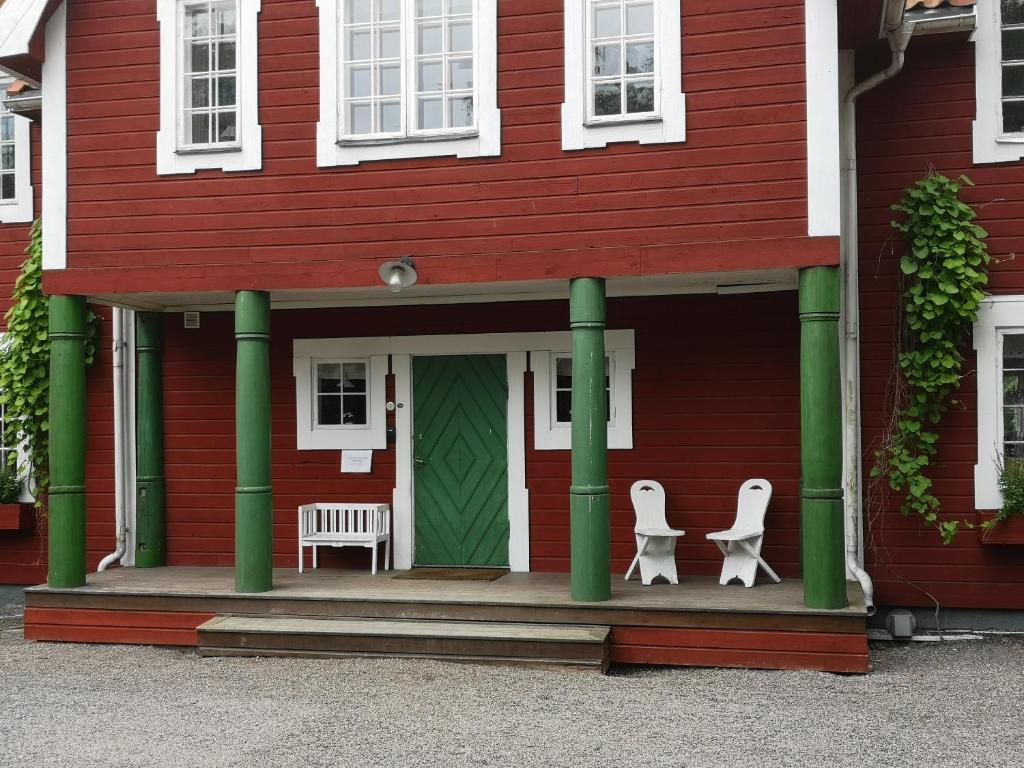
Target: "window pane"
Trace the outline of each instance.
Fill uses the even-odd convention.
[[[191,6],[186,8],[185,13],[185,26],[186,36],[191,37],[202,37],[210,34],[209,21],[209,17],[205,6]]]
[[[219,78],[217,82],[217,104],[220,106],[233,106],[236,102],[236,80],[233,76]]]
[[[233,110],[229,112],[222,112],[218,114],[217,119],[218,124],[217,141],[222,142],[230,142],[235,141],[237,137],[236,130],[236,114]]]
[[[399,27],[387,27],[380,30],[378,53],[378,58],[399,58],[401,54],[401,39]]]
[[[379,17],[381,21],[394,21],[400,19],[400,9],[401,5],[400,0],[379,0]]]
[[[1024,371],[1017,371],[1015,372],[1004,372],[1003,379],[1003,399],[1004,405],[1024,405]]]
[[[330,363],[328,364],[318,364],[317,369],[317,390],[319,394],[330,393],[341,393],[341,364]]]
[[[458,14],[467,14],[472,12],[472,0],[449,0],[448,9],[449,14],[455,15]]]
[[[441,53],[443,41],[442,40],[442,27],[439,25],[421,25],[417,29],[417,53],[421,55],[428,55]]]
[[[594,85],[594,113],[599,116],[616,115],[621,114],[621,87],[620,83],[606,83]]]
[[[367,418],[367,399],[366,395],[347,395],[342,398],[343,408],[343,416],[342,423],[348,425],[364,425],[368,423]]]
[[[346,393],[364,393],[367,391],[366,382],[366,371],[367,365],[364,363],[343,363],[343,391]]]
[[[472,23],[455,23],[450,25],[449,44],[449,51],[453,52],[472,51]]]
[[[348,66],[348,96],[353,97],[368,97],[372,95],[372,69],[367,66]]]
[[[619,36],[620,32],[621,13],[619,4],[611,5],[595,6],[594,11],[594,37],[598,38]]]
[[[621,71],[621,45],[617,44],[595,46],[594,50],[595,54],[594,63],[594,74],[600,76],[618,75]]]
[[[1024,65],[1004,65],[1002,69],[1002,84],[1004,96],[1024,96]]]
[[[469,127],[473,125],[473,99],[470,97],[452,99],[450,103],[450,126],[455,128],[460,127]]]
[[[15,178],[13,173],[6,173],[1,175],[0,176],[0,198],[5,199],[14,199],[15,195]]]
[[[642,80],[627,83],[627,113],[640,113],[653,111],[654,107],[654,85],[653,80]]]
[[[209,80],[205,77],[192,79],[190,88],[191,98],[190,107],[205,107],[209,106]]]
[[[647,34],[653,34],[653,4],[648,3],[637,5],[628,5],[626,11],[626,34],[630,35]]]
[[[357,102],[349,104],[349,132],[353,134],[366,134],[372,132],[372,112],[370,103]]]
[[[567,389],[571,388],[572,376],[572,363],[571,358],[565,357],[556,358],[556,389]]]
[[[372,39],[370,30],[360,29],[349,30],[348,37],[348,43],[347,60],[367,60],[371,58]]]
[[[197,144],[210,143],[210,115],[207,113],[196,113],[191,115],[190,125],[191,129],[191,138],[190,143]]]
[[[14,117],[6,116],[0,119],[0,140],[9,141],[14,139]]]
[[[416,14],[418,18],[440,16],[442,13],[442,0],[417,0],[416,5]]]
[[[220,42],[218,45],[218,68],[221,70],[228,70],[235,69],[236,65],[236,46],[234,41],[229,42]]]
[[[425,130],[443,128],[443,111],[441,99],[418,99],[418,122],[419,128]]]
[[[1004,133],[1020,133],[1024,132],[1024,102],[1003,102],[1003,129]]]
[[[0,150],[0,170],[13,170],[15,166],[15,149],[13,145],[5,145]]]
[[[217,5],[214,9],[214,26],[215,34],[220,35],[234,35],[236,32],[236,12],[233,2],[225,2]]]
[[[379,95],[398,95],[401,91],[401,82],[400,67],[396,65],[389,65],[380,67],[380,86]]]
[[[449,64],[450,72],[449,87],[454,90],[472,89],[473,85],[473,59],[450,60]]]
[[[189,59],[190,67],[189,72],[205,72],[209,71],[209,62],[210,46],[206,43],[193,43],[190,47],[191,53]]]
[[[627,74],[650,73],[654,71],[654,46],[652,42],[646,42],[627,45],[627,55],[626,70]]]
[[[1002,20],[1004,24],[1019,24],[1024,23],[1024,0],[1001,0],[1001,6]]]
[[[339,425],[342,423],[342,397],[335,395],[329,395],[327,396],[319,396],[317,399],[318,406],[317,411],[317,424],[326,426]]]
[[[418,64],[418,90],[425,92],[442,91],[442,79],[443,71],[441,62],[427,62]]]
[[[571,423],[571,391],[567,390],[560,390],[556,392],[555,413],[556,422],[561,423]]]
[[[392,133],[401,131],[401,104],[398,102],[383,102],[378,105],[378,128],[379,132]]]
[[[347,0],[347,11],[346,20],[350,23],[366,23],[371,21],[372,0]]]

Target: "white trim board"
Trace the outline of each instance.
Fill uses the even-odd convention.
[[[841,194],[839,61],[837,5],[835,0],[805,0],[805,60],[807,139],[807,195],[809,236],[839,236],[841,225]]]
[[[43,78],[47,85],[42,91],[43,111],[47,118],[42,121],[42,213],[46,223],[42,233],[42,265],[44,270],[64,269],[67,265],[67,84],[66,51],[66,0],[54,12],[47,24],[45,32],[46,57],[43,66]]]

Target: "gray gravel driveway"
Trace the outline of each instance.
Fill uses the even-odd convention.
[[[560,670],[494,667],[411,660],[205,659],[184,650],[23,642],[18,627],[17,602],[0,593],[0,683],[0,764],[4,767],[90,767],[353,766],[373,768],[424,766],[815,766],[1024,766],[1024,641],[1018,638],[874,647],[872,675],[851,677],[819,673],[630,667],[608,676]]]

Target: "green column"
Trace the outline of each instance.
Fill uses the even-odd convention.
[[[86,371],[85,356],[86,304],[83,296],[51,296],[49,304],[50,371],[49,416],[50,429],[49,452],[50,473],[48,542],[49,554],[48,584],[52,587],[76,587],[84,585],[86,580],[86,508],[85,485],[86,423]]]
[[[611,596],[609,493],[607,474],[607,416],[604,332],[605,328],[605,286],[603,278],[577,278],[570,282],[570,326],[572,330],[572,484],[570,489],[571,595],[575,601],[602,601]]]
[[[154,313],[139,313],[136,324],[136,345],[138,353],[136,438],[137,443],[136,516],[136,545],[135,566],[143,568],[164,566],[166,562],[166,498],[164,468],[163,394],[162,387],[162,315]]]
[[[272,536],[271,433],[269,354],[270,305],[268,292],[241,291],[236,294],[235,315],[235,332],[237,343],[236,374],[236,548],[235,583],[237,592],[262,592],[272,588]]]
[[[838,267],[811,267],[800,271],[799,308],[801,327],[800,358],[801,393],[801,453],[802,475],[801,506],[801,553],[805,603],[807,607],[833,609],[847,607],[844,555],[844,519],[842,477],[842,403],[840,369],[840,335],[839,330],[840,276]]]

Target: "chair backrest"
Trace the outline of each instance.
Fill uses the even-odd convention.
[[[668,528],[665,509],[665,492],[663,486],[656,481],[648,480],[641,480],[634,483],[631,488],[631,498],[636,515],[636,528]]]
[[[738,530],[763,530],[766,511],[772,494],[772,485],[768,480],[758,478],[748,480],[742,484],[738,494],[736,522],[733,527]]]

